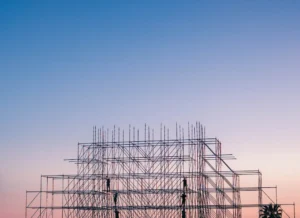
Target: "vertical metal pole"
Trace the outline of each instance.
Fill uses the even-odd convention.
[[[63,174],[62,181],[62,218],[63,218],[63,214],[64,200],[63,202],[64,196],[64,176]]]
[[[278,196],[277,193],[277,184],[275,189],[276,191],[276,205],[278,203],[277,196]]]
[[[259,189],[258,193],[259,191],[258,196],[258,205],[259,203],[258,215],[259,217],[260,212],[260,208],[262,205],[262,175],[260,171],[258,169],[258,191]]]
[[[296,218],[295,213],[296,213],[295,210],[295,201],[293,205],[294,207],[294,218]]]
[[[47,175],[46,188],[46,218],[48,218],[48,177]]]
[[[25,218],[27,218],[27,189],[26,191],[26,201],[25,214]]]
[[[54,210],[53,206],[54,208],[54,178],[52,178],[52,192],[51,207],[51,212],[52,216],[51,217],[53,218]]]
[[[41,208],[42,206],[42,176],[41,174],[40,183],[40,218],[42,214]]]

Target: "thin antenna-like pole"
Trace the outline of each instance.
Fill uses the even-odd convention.
[[[133,141],[135,141],[135,127],[133,125]]]
[[[92,141],[94,144],[94,125],[93,128],[93,141]]]
[[[131,125],[129,125],[129,143],[131,140]]]
[[[188,139],[190,139],[190,125],[188,121]]]
[[[178,130],[177,121],[176,124],[176,140],[178,140]]]
[[[275,189],[276,191],[276,205],[278,201],[277,202],[277,184]]]
[[[162,122],[160,125],[160,141],[162,141]]]
[[[109,129],[107,129],[107,133],[106,142],[109,142]]]
[[[113,129],[114,135],[113,142],[115,142],[115,135],[116,133],[115,128],[115,124],[114,126],[114,131]]]
[[[145,122],[144,131],[144,139],[146,143],[147,139],[146,140],[147,137],[146,136],[147,126]]]

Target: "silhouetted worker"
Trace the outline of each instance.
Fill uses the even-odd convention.
[[[186,202],[186,198],[187,196],[184,192],[181,196],[182,200],[182,206],[184,206]]]
[[[110,180],[107,176],[106,178],[107,190],[107,192],[110,191]]]
[[[185,177],[183,180],[183,189],[186,190],[187,188],[187,181]]]
[[[117,202],[118,195],[117,191],[114,195],[114,203],[116,206]]]
[[[186,214],[185,210],[182,210],[182,218],[186,218]]]
[[[115,218],[119,218],[119,216],[120,212],[117,210],[115,210]]]

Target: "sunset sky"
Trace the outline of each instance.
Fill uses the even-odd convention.
[[[260,169],[263,174],[263,185],[268,186],[278,185],[279,203],[296,203],[296,213],[300,214],[300,171],[299,163],[300,100],[300,1],[213,1],[127,1],[88,1],[47,1],[49,2],[13,1],[0,2],[0,150],[0,218],[14,218],[25,217],[25,191],[39,189],[40,174],[74,173],[75,167],[62,160],[76,155],[78,142],[91,142],[93,125],[112,128],[114,124],[127,129],[129,124],[142,128],[145,122],[156,129],[162,123],[173,128],[177,122],[185,125],[189,122],[201,121],[206,127],[208,136],[219,138],[222,142],[224,153],[233,153],[237,160],[228,162],[235,169]],[[257,209],[243,210],[243,218],[256,218]],[[247,202],[251,197],[241,199]],[[283,208],[291,212],[291,207]]]

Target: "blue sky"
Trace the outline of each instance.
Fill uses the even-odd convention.
[[[32,178],[27,178],[20,190],[21,194],[32,183],[38,182],[38,175],[46,170],[41,166],[47,165],[49,171],[59,173],[62,159],[75,154],[77,141],[91,141],[92,125],[112,127],[115,123],[125,128],[130,124],[142,127],[145,122],[156,127],[162,122],[173,127],[176,121],[184,124],[198,120],[203,122],[212,136],[217,136],[226,143],[225,150],[243,158],[242,166],[265,167],[267,172],[273,166],[262,166],[265,160],[254,164],[247,154],[257,154],[259,150],[273,149],[276,155],[282,152],[281,144],[286,143],[286,162],[293,165],[296,160],[292,153],[298,152],[299,115],[300,43],[300,4],[295,1],[191,1],[152,1],[146,2],[97,1],[86,3],[71,1],[53,1],[45,3],[30,1],[11,1],[0,3],[0,107],[1,166],[0,176],[8,175],[3,187],[8,188],[8,181],[16,175],[26,173],[18,166],[30,167]],[[49,159],[57,161],[54,165]],[[12,171],[8,166],[14,166]]]
[[[297,72],[299,53],[299,8],[297,3],[285,4],[279,1],[228,2],[224,3],[195,1],[185,4],[173,1],[163,3],[153,1],[149,3],[132,3],[128,4],[97,2],[87,4],[79,3],[8,3],[1,7],[1,60],[1,91],[5,104],[20,108],[21,105],[41,102],[43,106],[50,106],[56,102],[64,104],[69,100],[73,102],[72,107],[79,103],[79,99],[85,103],[102,99],[107,103],[113,100],[117,102],[134,97],[142,99],[150,95],[155,99],[173,94],[186,96],[184,90],[189,90],[195,94],[203,89],[211,87],[217,92],[225,88],[230,90],[250,86],[255,88],[281,85],[282,80],[294,84],[299,77]],[[28,113],[36,114],[35,110],[30,108]],[[15,111],[10,108],[9,115]]]

